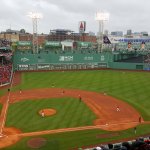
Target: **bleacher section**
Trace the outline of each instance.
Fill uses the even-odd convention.
[[[7,40],[3,39],[0,39],[0,86],[5,86],[3,85],[9,84],[11,76],[12,68],[12,52],[10,48],[10,46],[11,42]]]
[[[11,43],[11,41],[4,39],[0,39],[0,47],[10,47]]]
[[[140,43],[136,42],[138,43],[131,43],[130,46],[130,50],[150,50],[150,43]],[[116,46],[116,50],[125,50],[129,49],[129,47],[128,43],[120,42],[121,43],[117,43]]]
[[[10,82],[11,73],[12,67],[12,65],[10,64],[8,65],[0,66],[0,86],[1,86]]]
[[[118,143],[112,144],[107,144],[98,146],[91,148],[80,148],[77,150],[150,150],[150,137],[144,137],[146,138],[141,137],[135,140]]]

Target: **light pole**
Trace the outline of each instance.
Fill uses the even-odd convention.
[[[38,27],[37,23],[38,25],[38,20],[42,18],[42,14],[38,13],[36,13],[30,12],[28,16],[31,18],[32,18],[33,30],[33,38],[32,42],[33,46],[33,53],[38,53]]]
[[[96,12],[95,18],[96,22],[97,20],[99,24],[99,32],[97,41],[98,43],[98,51],[102,52],[103,39],[104,27],[104,22],[108,21],[109,19],[109,13],[105,12]]]

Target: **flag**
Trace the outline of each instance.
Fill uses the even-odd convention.
[[[128,42],[128,48],[131,48],[132,47],[132,43],[130,42]]]
[[[110,40],[109,39],[105,34],[103,37],[103,43],[106,44],[111,44]]]
[[[141,49],[144,49],[145,47],[145,42],[142,42],[141,45]]]

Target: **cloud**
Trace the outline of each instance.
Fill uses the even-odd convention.
[[[78,22],[84,19],[87,23],[87,32],[89,31],[98,32],[98,23],[94,19],[95,12],[104,10],[110,13],[110,19],[106,26],[109,31],[113,31],[117,30],[126,32],[127,29],[131,29],[134,31],[150,31],[149,26],[150,22],[149,20],[150,8],[149,10],[150,1],[148,0],[108,0],[50,0],[25,0],[27,1],[17,0],[14,1],[10,0],[1,0],[0,19],[0,30],[5,30],[11,26],[12,29],[17,29],[19,30],[24,27],[26,31],[32,32],[32,23],[31,19],[27,16],[28,12],[39,12],[43,14],[43,18],[39,20],[38,24],[38,28],[39,32],[49,33],[50,29],[54,29],[59,28],[69,29],[78,32]]]

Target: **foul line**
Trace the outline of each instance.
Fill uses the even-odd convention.
[[[3,114],[1,113],[1,116],[4,117],[2,118],[2,122],[0,127],[0,135],[3,135],[2,131],[3,132],[3,129],[5,125],[5,121],[6,121],[7,110],[8,110],[9,102],[10,99],[9,98],[10,98],[10,93],[11,93],[12,85],[13,85],[13,79],[14,79],[15,72],[14,73],[12,73],[12,80],[11,80],[11,84],[10,84],[10,91],[8,91],[8,95],[5,103],[3,104],[4,110]],[[2,112],[2,111],[1,112]]]
[[[86,130],[99,129],[103,129],[104,127],[106,128],[108,127],[109,129],[109,126],[119,125],[123,125],[133,123],[136,125],[139,123],[135,121],[132,122],[117,123],[115,124],[116,123],[110,124],[99,125],[93,126],[86,126],[82,127],[68,128],[59,129],[49,130],[42,131],[32,132],[22,133],[14,134],[12,135],[19,136],[24,136],[22,137],[33,136],[41,135],[50,134],[58,133],[67,132],[75,131]]]

